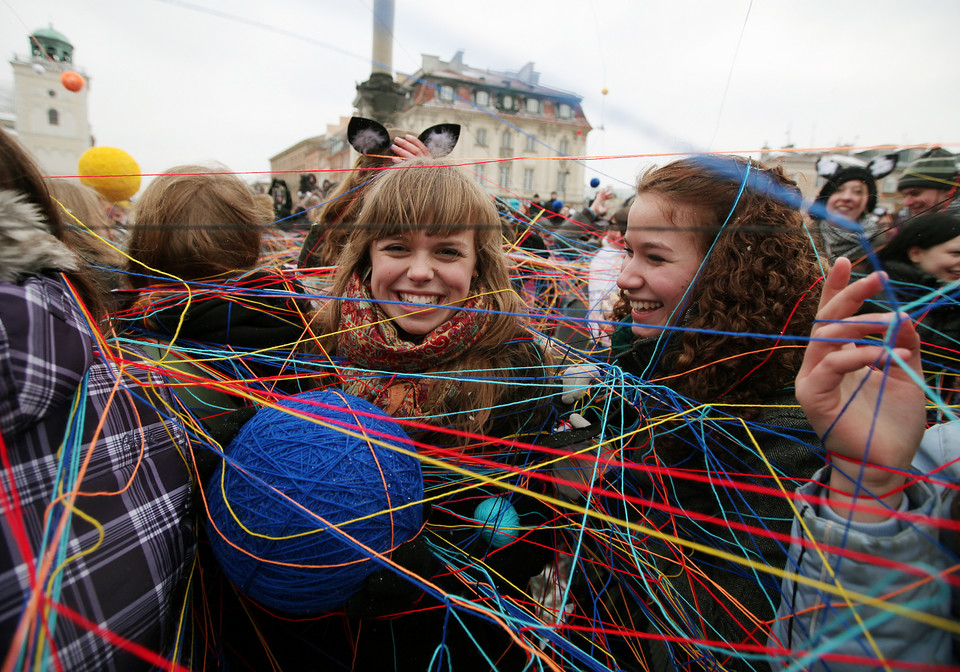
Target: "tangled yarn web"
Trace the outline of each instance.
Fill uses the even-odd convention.
[[[482,649],[486,630],[499,631],[521,655],[528,670],[589,670],[648,669],[669,656],[697,669],[766,669],[768,658],[789,665],[808,653],[767,638],[781,598],[781,579],[797,569],[786,561],[793,512],[804,504],[791,495],[801,482],[781,453],[766,454],[762,437],[781,437],[813,464],[827,464],[817,437],[805,427],[789,395],[742,419],[735,407],[707,405],[674,392],[670,380],[634,376],[613,363],[602,329],[589,321],[590,254],[599,241],[578,242],[579,253],[564,255],[565,235],[539,221],[511,221],[506,211],[504,243],[514,288],[525,304],[521,318],[533,339],[553,353],[557,375],[545,386],[534,370],[467,370],[457,375],[497,385],[528,387],[551,409],[548,422],[522,434],[462,437],[443,416],[397,418],[416,442],[424,480],[424,501],[433,511],[422,535],[437,566],[420,574],[391,560],[380,560],[384,571],[426,593],[472,646],[471,655],[489,668],[503,669],[499,651]],[[179,400],[178,407],[158,409],[186,425],[194,448],[194,467],[200,474],[204,460],[220,461],[224,450],[194,411],[197,399],[226,415],[241,405],[272,406],[299,389],[339,385],[342,363],[324,354],[322,336],[305,311],[298,341],[268,350],[229,348],[194,339],[167,340],[149,352],[148,364],[131,357],[128,365],[153,368]],[[267,310],[268,297],[307,298],[315,309],[336,298],[328,294],[335,268],[295,269],[304,231],[266,228],[260,270],[279,271],[290,286],[190,283],[194,304],[229,293],[239,305]],[[923,347],[930,421],[951,420],[960,355],[949,333]],[[200,667],[194,655],[217,637],[209,615],[220,607],[204,599],[201,576],[195,576],[191,617],[182,618],[177,653],[157,652],[170,666]],[[501,530],[508,542],[496,547],[484,531],[488,524],[469,517],[477,502],[490,497],[505,497],[521,514],[518,528]],[[955,292],[924,294],[901,308],[919,320],[931,310],[954,308]],[[938,582],[946,596],[959,585],[955,571],[928,577],[923,568],[888,564],[887,571]],[[817,655],[826,662],[846,632],[828,632],[818,642]],[[837,601],[843,586],[813,579],[827,604]],[[143,338],[124,331],[111,342],[120,354]],[[439,670],[452,642],[438,641],[432,664]],[[419,607],[385,607],[376,618],[395,618]],[[888,597],[884,582],[865,597],[882,606]],[[766,347],[796,347],[803,342],[770,339]],[[956,532],[956,521],[940,519],[926,522]],[[877,651],[864,647],[863,663],[878,664]],[[123,315],[130,325],[148,316],[134,310]],[[516,408],[490,408],[492,418],[510,415]],[[864,558],[846,557],[842,545],[832,552],[850,563]],[[320,409],[303,420],[323,422]],[[317,619],[344,619],[342,610]],[[548,252],[533,240],[548,238]],[[925,477],[942,482],[946,477],[933,472]],[[924,620],[921,608],[906,617]],[[892,609],[880,618],[904,617]],[[246,602],[247,613],[259,613],[256,605]],[[373,371],[372,380],[391,372]]]

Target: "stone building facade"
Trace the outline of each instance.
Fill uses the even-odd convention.
[[[500,197],[528,199],[536,193],[545,199],[553,192],[566,203],[579,206],[584,192],[584,165],[564,157],[586,156],[587,136],[591,128],[581,107],[582,96],[541,85],[532,62],[515,72],[498,72],[473,68],[463,63],[463,52],[459,52],[449,61],[423,54],[421,68],[412,75],[399,77],[392,90],[398,99],[395,126],[418,133],[440,122],[461,124],[461,140],[446,160],[465,166],[488,191]],[[294,191],[300,179],[279,171],[297,170],[311,172],[319,168],[344,168],[354,164],[355,154],[344,164],[342,158],[353,151],[345,141],[346,120],[342,118],[339,125],[328,128],[326,135],[302,141],[271,158],[272,176],[284,178]],[[360,114],[366,110],[362,84],[354,105]]]

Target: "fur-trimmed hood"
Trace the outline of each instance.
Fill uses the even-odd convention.
[[[0,281],[15,282],[26,276],[37,274],[45,270],[76,271],[80,265],[76,255],[51,233],[37,207],[28,202],[24,195],[10,190],[0,190]]]

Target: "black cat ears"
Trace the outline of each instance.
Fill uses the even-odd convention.
[[[390,148],[392,141],[390,134],[382,124],[373,120],[354,116],[349,123],[347,131],[347,138],[352,147],[361,154],[386,156],[390,154]],[[438,124],[427,129],[420,134],[419,138],[426,146],[433,158],[439,158],[447,155],[452,151],[458,142],[461,128],[459,124]]]

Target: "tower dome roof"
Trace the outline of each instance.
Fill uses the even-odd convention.
[[[60,41],[68,45],[72,46],[68,38],[63,34],[55,29],[51,26],[44,28],[39,28],[32,33],[32,36],[40,40],[55,40]]]
[[[34,57],[45,58],[49,57],[58,62],[72,62],[73,46],[65,35],[50,27],[36,29],[30,36],[30,45],[31,53]]]

